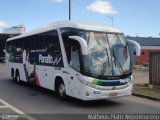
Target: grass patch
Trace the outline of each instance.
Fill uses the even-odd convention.
[[[160,88],[154,86],[152,90],[148,89],[148,86],[147,85],[143,85],[145,86],[135,84],[133,87],[133,93],[139,94],[152,97],[157,98],[159,98],[160,100]]]

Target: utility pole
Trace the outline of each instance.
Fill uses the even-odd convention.
[[[69,22],[71,19],[71,0],[69,0]]]
[[[109,16],[108,17],[110,20],[111,18],[112,26],[114,25],[114,18]]]

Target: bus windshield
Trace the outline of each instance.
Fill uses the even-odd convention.
[[[84,68],[84,72],[87,73],[102,76],[120,76],[131,72],[130,67],[130,56],[128,46],[126,42],[125,37],[123,34],[115,33],[111,33],[99,32],[91,31],[79,30],[79,36],[80,36],[86,40],[88,47],[88,54],[83,56]]]

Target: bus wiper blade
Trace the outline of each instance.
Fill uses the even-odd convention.
[[[108,50],[104,48],[107,56],[106,60],[103,62],[103,66],[101,70],[101,74],[103,74],[104,75],[106,70],[106,66],[108,65],[110,67],[109,61],[109,57]],[[107,63],[108,63],[109,64],[107,64]]]
[[[115,67],[116,65],[116,60],[120,68],[124,75],[125,73],[125,71],[124,71],[122,66],[119,61],[119,60],[115,55],[114,49],[112,47],[113,56],[115,60],[114,59],[115,63]]]

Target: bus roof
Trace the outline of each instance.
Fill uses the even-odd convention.
[[[102,33],[102,31],[105,32],[110,32],[121,33],[123,32],[118,29],[110,26],[109,26],[101,24],[90,23],[82,22],[75,22],[65,21],[61,21],[59,22],[53,23],[37,29],[33,30],[30,32],[25,33],[15,37],[10,38],[6,41],[10,41],[12,40],[21,38],[29,36],[36,34],[45,32],[56,29],[61,28],[67,27],[76,28],[87,30],[101,31]]]

